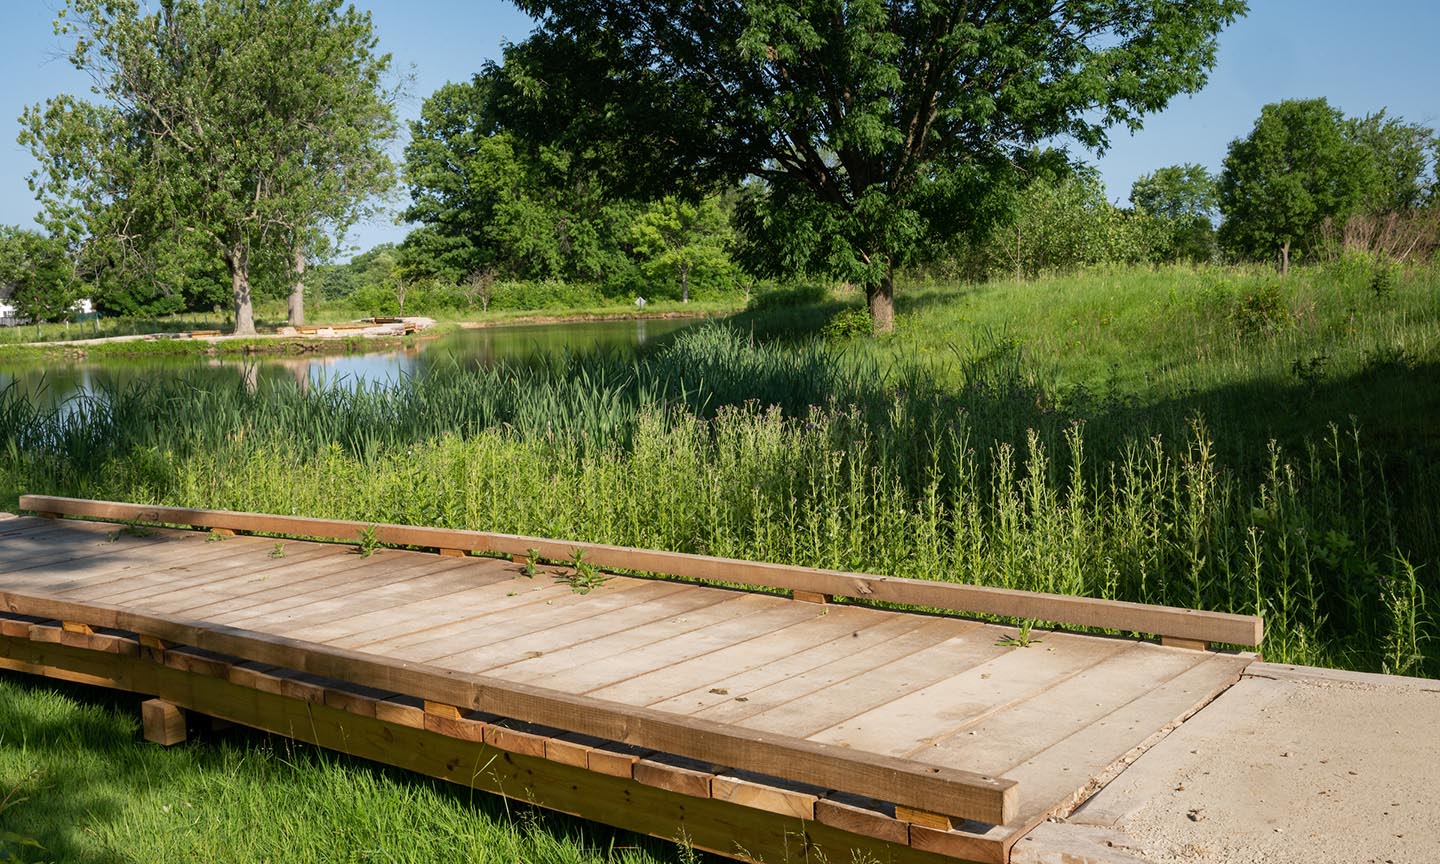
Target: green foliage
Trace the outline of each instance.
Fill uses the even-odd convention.
[[[609,578],[600,571],[597,565],[584,559],[584,549],[576,548],[573,552],[572,557],[567,563],[571,569],[569,573],[558,575],[557,579],[569,584],[573,593],[580,594],[587,594],[591,591],[602,586]]]
[[[1163,219],[1143,213],[1122,210],[1109,203],[1097,171],[1083,170],[1039,177],[1015,194],[1009,215],[980,242],[962,246],[958,257],[960,270],[975,278],[1005,273],[1030,277],[1049,272],[1058,272],[1103,264],[1125,264],[1157,261],[1166,257],[1169,227]]]
[[[0,225],[0,297],[16,307],[19,316],[38,322],[61,320],[72,315],[72,306],[80,297],[81,288],[75,276],[74,267],[62,242],[32,230]]]
[[[98,106],[65,94],[24,111],[21,137],[42,164],[31,176],[53,234],[92,245],[91,259],[123,279],[143,274],[166,286],[176,250],[183,250],[180,270],[193,273],[197,249],[227,267],[238,333],[253,333],[252,289],[268,285],[288,289],[300,256],[323,247],[325,231],[342,232],[368,211],[367,202],[394,180],[384,144],[394,133],[393,95],[383,89],[390,56],[377,54],[369,16],[334,0],[281,0],[256,5],[245,0],[174,0],[151,12],[134,0],[70,0],[57,18],[57,32],[74,39],[70,62],[96,80]]]
[[[1290,323],[1290,311],[1279,286],[1272,282],[1266,282],[1253,291],[1239,298],[1231,311],[1231,320],[1240,339],[1249,339],[1273,336]]]
[[[626,235],[632,207],[607,195],[593,174],[578,166],[563,147],[523,144],[494,120],[493,83],[483,75],[467,83],[447,83],[423,103],[419,120],[413,121],[403,174],[413,200],[404,218],[422,224],[402,244],[401,265],[407,278],[430,277],[455,285],[470,274],[488,269],[510,279],[533,280],[576,279],[594,281],[615,276],[630,266],[618,242]]]
[[[868,311],[862,308],[848,308],[835,313],[821,330],[821,335],[828,341],[842,341],[858,337],[870,335],[872,331],[872,324]]]
[[[371,525],[358,530],[358,538],[357,551],[361,558],[369,558],[382,547],[378,538],[378,534],[376,525]]]
[[[1219,207],[1216,178],[1203,166],[1191,163],[1180,165],[1166,166],[1138,178],[1132,185],[1130,200],[1137,211],[1164,221],[1169,229],[1169,244],[1161,253],[1166,260],[1202,263],[1213,260],[1217,251],[1214,223]]]
[[[1321,225],[1329,220],[1343,225],[1350,215],[1359,211],[1387,185],[1379,182],[1374,153],[1353,134],[1355,127],[1323,99],[1281,101],[1265,106],[1250,135],[1231,143],[1218,186],[1220,209],[1224,217],[1219,236],[1222,246],[1240,256],[1262,259],[1276,255],[1282,272],[1287,270],[1293,251],[1303,257],[1314,253]],[[1377,135],[1384,124],[1373,124]]]
[[[1246,8],[1242,0],[1184,0],[1174,3],[1136,3],[1117,0],[1016,9],[998,0],[967,7],[943,4],[830,3],[765,0],[743,4],[671,0],[526,0],[519,5],[542,22],[532,38],[507,50],[498,107],[507,127],[533,141],[564,146],[616,189],[642,197],[688,191],[709,192],[758,177],[736,214],[749,244],[784,243],[783,255],[747,254],[745,260],[795,271],[829,275],[867,287],[880,329],[888,328],[893,272],[921,255],[931,238],[948,240],[998,214],[991,194],[1013,182],[1014,168],[1034,142],[1064,135],[1088,147],[1103,147],[1110,127],[1138,128],[1143,115],[1163,108],[1174,94],[1199,90],[1214,59],[1216,34]]]
[[[649,205],[637,213],[630,226],[630,244],[649,270],[651,290],[659,296],[672,294],[659,286],[674,285],[677,278],[680,302],[689,303],[692,282],[713,286],[732,282],[734,267],[727,254],[729,227],[718,197],[714,196],[692,202],[668,196]]]

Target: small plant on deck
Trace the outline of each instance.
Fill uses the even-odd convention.
[[[584,550],[578,548],[573,551],[573,556],[568,563],[572,572],[556,577],[561,580],[568,582],[573,592],[579,594],[587,594],[592,590],[601,586],[609,578],[603,574],[595,564],[584,560]]]
[[[285,543],[281,542],[276,542],[269,554],[270,559],[281,559],[285,557]]]
[[[1019,627],[1015,636],[1004,637],[996,643],[997,646],[1026,648],[1035,643],[1044,641],[1033,636],[1032,631],[1035,620],[1025,620]]]
[[[377,526],[371,525],[358,531],[359,542],[356,548],[361,558],[371,557],[380,547]]]
[[[218,529],[212,529],[209,533],[206,539],[206,542],[219,542],[224,541],[227,537],[227,535]]]
[[[531,547],[526,549],[526,560],[522,567],[522,574],[528,578],[533,578],[536,573],[536,562],[539,557],[539,549]]]

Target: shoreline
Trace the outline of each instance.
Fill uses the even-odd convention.
[[[355,354],[398,348],[436,339],[459,330],[478,330],[509,326],[539,326],[551,324],[574,324],[606,321],[704,319],[726,314],[718,310],[699,311],[667,310],[650,313],[618,309],[614,314],[591,312],[522,315],[490,320],[442,321],[408,335],[343,333],[327,336],[308,335],[300,336],[277,332],[240,336],[225,334],[195,336],[164,332],[57,341],[0,344],[0,360],[32,358],[61,358],[78,360],[110,357],[264,355]],[[306,325],[325,328],[333,324]]]

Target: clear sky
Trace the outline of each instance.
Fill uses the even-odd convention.
[[[1219,58],[1208,86],[1198,95],[1177,98],[1165,112],[1150,117],[1140,133],[1113,132],[1111,149],[1101,158],[1086,157],[1100,166],[1111,200],[1126,201],[1132,181],[1140,174],[1171,163],[1198,162],[1217,171],[1229,142],[1248,133],[1263,104],[1286,98],[1326,97],[1346,114],[1359,115],[1384,108],[1410,121],[1440,127],[1440,53],[1434,40],[1440,32],[1440,2],[1429,0],[1251,0],[1252,12],[1221,35]],[[498,58],[503,41],[523,41],[533,24],[504,0],[358,0],[357,5],[371,10],[382,49],[394,54],[396,69],[413,73],[412,98],[400,107],[403,120],[415,117],[422,99],[446,81],[466,79],[487,60]],[[60,0],[0,0],[0,223],[32,226],[37,207],[24,179],[36,165],[27,150],[15,142],[21,109],[61,92],[86,92],[90,82],[70,67],[51,25]],[[393,223],[393,217],[357,227],[348,238],[351,246],[363,249],[381,241],[402,239],[407,229]]]

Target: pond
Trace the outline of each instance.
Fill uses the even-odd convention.
[[[628,320],[502,326],[461,330],[436,339],[418,339],[404,348],[354,354],[256,355],[249,358],[196,356],[24,361],[7,361],[0,354],[0,389],[15,385],[39,402],[54,405],[81,394],[103,394],[106,390],[165,377],[189,376],[193,380],[243,379],[252,387],[279,381],[297,382],[302,386],[355,386],[360,383],[391,382],[409,375],[422,375],[437,362],[475,367],[506,361],[525,361],[568,354],[610,353],[633,354],[692,324],[695,319],[638,319]]]

